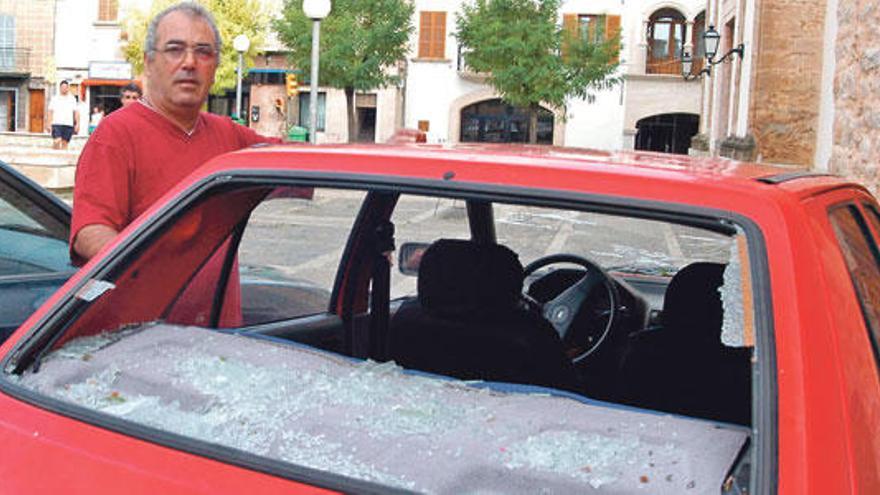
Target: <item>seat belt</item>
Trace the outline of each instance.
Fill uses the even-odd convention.
[[[395,249],[394,232],[394,225],[389,221],[382,221],[375,227],[373,243],[373,265],[370,296],[369,352],[369,357],[377,361],[386,361],[390,358],[389,335],[390,272],[391,268],[390,257]]]

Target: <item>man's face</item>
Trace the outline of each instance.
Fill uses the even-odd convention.
[[[128,106],[138,100],[139,96],[137,92],[131,91],[123,91],[121,95],[121,102],[123,107]]]
[[[59,89],[62,96],[63,95],[67,95],[69,91],[69,85],[67,84],[61,84]]]
[[[155,52],[145,55],[145,73],[149,102],[161,108],[187,108],[197,112],[206,100],[209,91],[214,81],[214,77],[217,66],[216,49],[216,40],[209,24],[201,18],[191,17],[183,12],[172,12],[164,17],[158,25]]]

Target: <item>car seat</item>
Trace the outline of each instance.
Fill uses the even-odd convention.
[[[723,318],[723,307],[719,289],[723,284],[724,264],[697,262],[682,268],[671,280],[665,294],[662,317],[662,329],[642,332],[632,337],[621,367],[621,399],[636,406],[722,421],[749,424],[751,409],[751,349],[727,347],[721,341]]]
[[[576,390],[576,371],[565,353],[559,336],[539,312],[528,308],[522,297],[523,268],[516,254],[505,246],[462,240],[442,239],[433,243],[425,252],[420,263],[418,275],[418,298],[405,302],[393,316],[390,327],[390,346],[392,359],[404,367],[470,380],[498,381],[538,385],[571,390]]]

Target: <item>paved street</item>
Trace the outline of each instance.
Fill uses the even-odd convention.
[[[515,250],[524,264],[551,253],[565,252],[585,256],[607,267],[634,267],[650,272],[673,270],[697,260],[727,261],[731,241],[726,237],[697,229],[658,222],[591,213],[582,213],[512,205],[496,206],[496,222],[499,241]],[[253,214],[240,249],[242,263],[259,266],[270,266],[290,276],[308,280],[322,287],[330,288],[350,229],[358,210],[362,196],[360,192],[325,190],[317,190],[313,200],[283,198],[265,202]],[[401,199],[393,219],[396,227],[396,241],[398,246],[406,242],[428,242],[443,237],[468,237],[465,207],[463,201],[422,197],[406,197]],[[392,295],[397,296],[414,292],[414,278],[405,276],[395,270],[392,279]]]

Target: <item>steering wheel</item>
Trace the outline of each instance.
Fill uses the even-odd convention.
[[[542,304],[541,309],[543,316],[549,321],[561,338],[572,361],[579,362],[595,351],[603,342],[613,327],[617,313],[617,290],[609,275],[597,264],[584,257],[570,254],[557,254],[540,258],[525,266],[524,271],[526,277],[547,266],[559,263],[568,263],[577,265],[585,269],[585,275],[551,299]],[[590,301],[597,291],[602,289],[606,292],[609,306],[602,314],[607,317],[607,322],[599,328],[583,328],[584,325],[575,326],[576,317],[584,304]]]

